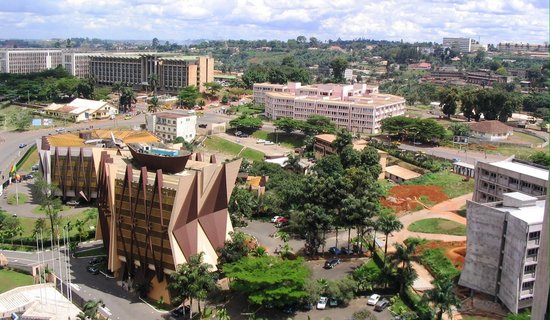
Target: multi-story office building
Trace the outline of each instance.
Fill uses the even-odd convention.
[[[62,60],[63,62],[63,66],[70,74],[79,78],[83,79],[88,77],[90,73],[90,55],[93,53],[71,52],[63,52],[63,56]]]
[[[43,71],[49,69],[55,68],[60,65],[62,65],[62,49],[0,49],[0,73],[6,73],[23,74]]]
[[[473,201],[480,203],[502,201],[504,193],[517,191],[529,195],[537,197],[547,194],[548,181],[549,171],[546,167],[523,161],[514,159],[501,160],[493,163],[478,161],[475,170],[475,189],[473,197]]]
[[[547,43],[543,44],[515,43],[500,43],[497,45],[497,49],[502,52],[548,52],[549,47]]]
[[[145,118],[147,130],[155,134],[159,137],[166,141],[171,141],[178,137],[183,137],[188,142],[193,141],[196,135],[196,123],[197,117],[195,113],[191,111],[177,110],[170,110],[151,114],[147,114]]]
[[[380,121],[385,118],[405,114],[405,98],[388,94],[378,94],[378,86],[368,86],[364,84],[347,85],[335,84],[322,84],[303,86],[299,83],[290,83],[286,85],[274,85],[262,83],[254,85],[254,100],[265,103],[266,117],[273,119],[288,117],[300,120],[305,120],[312,115],[326,116],[339,127],[355,132],[376,133],[380,131]]]
[[[446,47],[456,49],[460,51],[460,52],[467,53],[472,51],[472,43],[473,39],[469,38],[462,38],[444,37],[443,40],[443,47]]]
[[[213,156],[207,161],[202,161],[202,155],[193,156],[189,151],[167,149],[149,141],[152,136],[146,132],[127,131],[114,133],[130,145],[138,145],[147,147],[137,153],[128,150],[116,148],[92,147],[75,135],[63,135],[47,136],[37,141],[42,171],[47,180],[58,185],[63,197],[77,197],[96,202],[100,212],[96,237],[102,240],[108,254],[107,267],[119,281],[123,281],[128,287],[144,285],[151,289],[147,296],[156,301],[161,299],[170,304],[171,297],[167,285],[169,275],[175,271],[178,265],[188,262],[190,257],[203,252],[203,261],[216,268],[218,256],[216,250],[224,245],[224,241],[230,239],[229,232],[233,231],[227,208],[240,166],[240,160],[219,164]],[[94,135],[87,132],[81,132],[81,135]]]
[[[477,72],[466,72],[466,82],[468,83],[475,84],[483,86],[492,86],[496,83],[501,83],[503,84],[508,82],[508,76],[499,75],[495,74],[490,71],[479,71]]]
[[[541,268],[548,272],[547,265],[542,265],[538,262],[541,255],[541,235],[543,218],[546,214],[545,209],[545,196],[537,198],[518,192],[503,193],[502,201],[482,204],[470,201],[467,202],[467,247],[464,265],[460,278],[459,284],[468,288],[491,295],[497,298],[511,311],[515,313],[522,309],[532,306],[534,297],[539,291],[539,284],[536,271]]]
[[[98,83],[106,84],[110,85],[117,81],[137,86],[147,84],[151,74],[156,74],[158,78],[158,90],[170,92],[178,92],[183,87],[192,85],[197,86],[199,90],[204,91],[204,83],[213,81],[214,58],[199,56],[187,56],[171,53],[103,53],[90,55],[90,72],[94,77]]]

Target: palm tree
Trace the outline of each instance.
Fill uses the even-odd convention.
[[[127,87],[122,90],[122,91],[119,102],[119,106],[120,106],[122,110],[120,111],[125,112],[126,112],[131,109],[133,103],[135,103],[136,99],[135,93],[131,87]]]
[[[418,277],[418,275],[415,269],[414,269],[410,266],[405,266],[407,267],[400,268],[398,269],[397,276],[398,280],[400,284],[400,294],[403,294],[405,288],[411,285]]]
[[[454,289],[454,284],[452,280],[445,277],[437,279],[433,282],[434,288],[429,290],[424,293],[423,299],[424,299],[434,304],[434,307],[437,311],[437,319],[441,320],[444,313],[447,313],[452,319],[452,306],[460,307],[460,301],[455,295],[453,291]]]
[[[384,262],[386,261],[387,250],[388,244],[388,237],[392,232],[401,230],[403,228],[403,224],[399,220],[395,214],[385,214],[380,217],[377,224],[379,229],[385,236]]]
[[[148,110],[149,113],[154,113],[158,112],[160,108],[160,104],[157,96],[156,95],[149,99]]]
[[[120,97],[121,92],[123,88],[122,82],[118,81],[115,81],[112,86],[112,91],[116,92]]]
[[[100,299],[98,300],[88,300],[84,305],[82,311],[77,316],[78,319],[83,320],[94,320],[99,319],[97,315],[99,306],[103,305],[103,301]]]
[[[156,91],[158,87],[159,81],[159,76],[155,73],[151,73],[148,78],[148,84],[152,91],[154,96],[156,96]]]
[[[288,159],[284,161],[284,165],[285,169],[288,169],[294,172],[298,173],[302,172],[302,168],[300,164],[300,157],[292,154],[288,154]]]
[[[401,268],[410,267],[411,263],[414,258],[418,241],[410,239],[404,244],[400,244],[398,243],[394,244],[396,250],[393,256],[393,261],[395,266],[398,266],[401,262]]]

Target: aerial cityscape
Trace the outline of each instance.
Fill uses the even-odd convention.
[[[276,1],[21,0],[0,3],[0,259],[0,319],[86,319],[339,320],[545,320],[550,318],[548,181],[550,161],[549,57],[549,2],[538,0],[496,1],[449,0],[382,1],[326,0],[294,2]]]

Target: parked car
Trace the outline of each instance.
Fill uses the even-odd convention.
[[[33,174],[28,174],[24,176],[24,180],[30,180],[34,178]]]
[[[289,220],[287,219],[281,221],[276,223],[274,227],[281,228],[285,226],[289,225]]]
[[[71,200],[65,203],[70,206],[75,206],[79,205],[79,202],[75,200]]]
[[[264,144],[266,141],[263,139],[259,139],[255,142],[258,144]]]
[[[207,128],[207,124],[199,124],[198,127],[201,128]]]
[[[341,263],[341,260],[336,258],[332,258],[334,259],[330,259],[325,262],[324,267],[326,269],[331,269],[335,267],[337,265]]]
[[[20,145],[19,143],[19,148],[25,148],[27,145],[28,144],[22,143]]]
[[[87,269],[87,271],[94,275],[100,274],[99,273],[99,269],[97,267],[93,266],[88,266]]]
[[[271,220],[272,223],[276,223],[279,218],[283,218],[280,216],[274,216]]]
[[[242,135],[242,132],[240,131],[236,131],[235,134],[235,136],[239,136],[238,137]]]
[[[372,294],[368,299],[367,304],[370,305],[376,305],[376,303],[380,300],[381,296],[377,294]]]
[[[31,169],[33,171],[38,171],[39,170],[39,166],[40,165],[36,164],[32,166]]]
[[[126,115],[124,118],[124,120],[128,120],[132,119],[132,116],[130,115]]]
[[[346,255],[350,255],[353,254],[353,251],[350,249],[345,248],[347,247],[341,247],[340,250],[340,254]]]
[[[290,219],[280,216],[278,218],[274,220],[275,223],[286,222],[290,221],[288,220]]]
[[[338,305],[338,300],[334,298],[330,298],[329,301],[329,306],[332,307],[337,307]]]
[[[326,309],[327,301],[328,303],[328,298],[326,297],[320,297],[320,298],[317,304],[317,308],[318,310],[322,310]]]
[[[384,298],[380,300],[375,304],[374,310],[379,312],[382,311],[389,306],[390,302],[386,299]]]
[[[340,249],[336,247],[330,247],[328,251],[331,254],[336,255],[340,255],[342,253]]]
[[[294,305],[290,305],[283,307],[281,310],[283,313],[291,315],[292,314],[296,313],[296,306]]]
[[[55,131],[58,133],[63,133],[67,130],[64,128],[57,128]]]
[[[242,138],[246,138],[250,136],[249,135],[245,133],[243,133],[239,136]]]
[[[274,145],[275,143],[271,141],[266,141],[265,140],[264,145]]]

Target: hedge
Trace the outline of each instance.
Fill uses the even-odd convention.
[[[460,275],[460,271],[456,269],[452,263],[444,254],[444,250],[440,248],[436,248],[434,249],[430,249],[424,250],[420,256],[420,259],[423,265],[425,265],[435,278],[444,278],[454,279]]]

